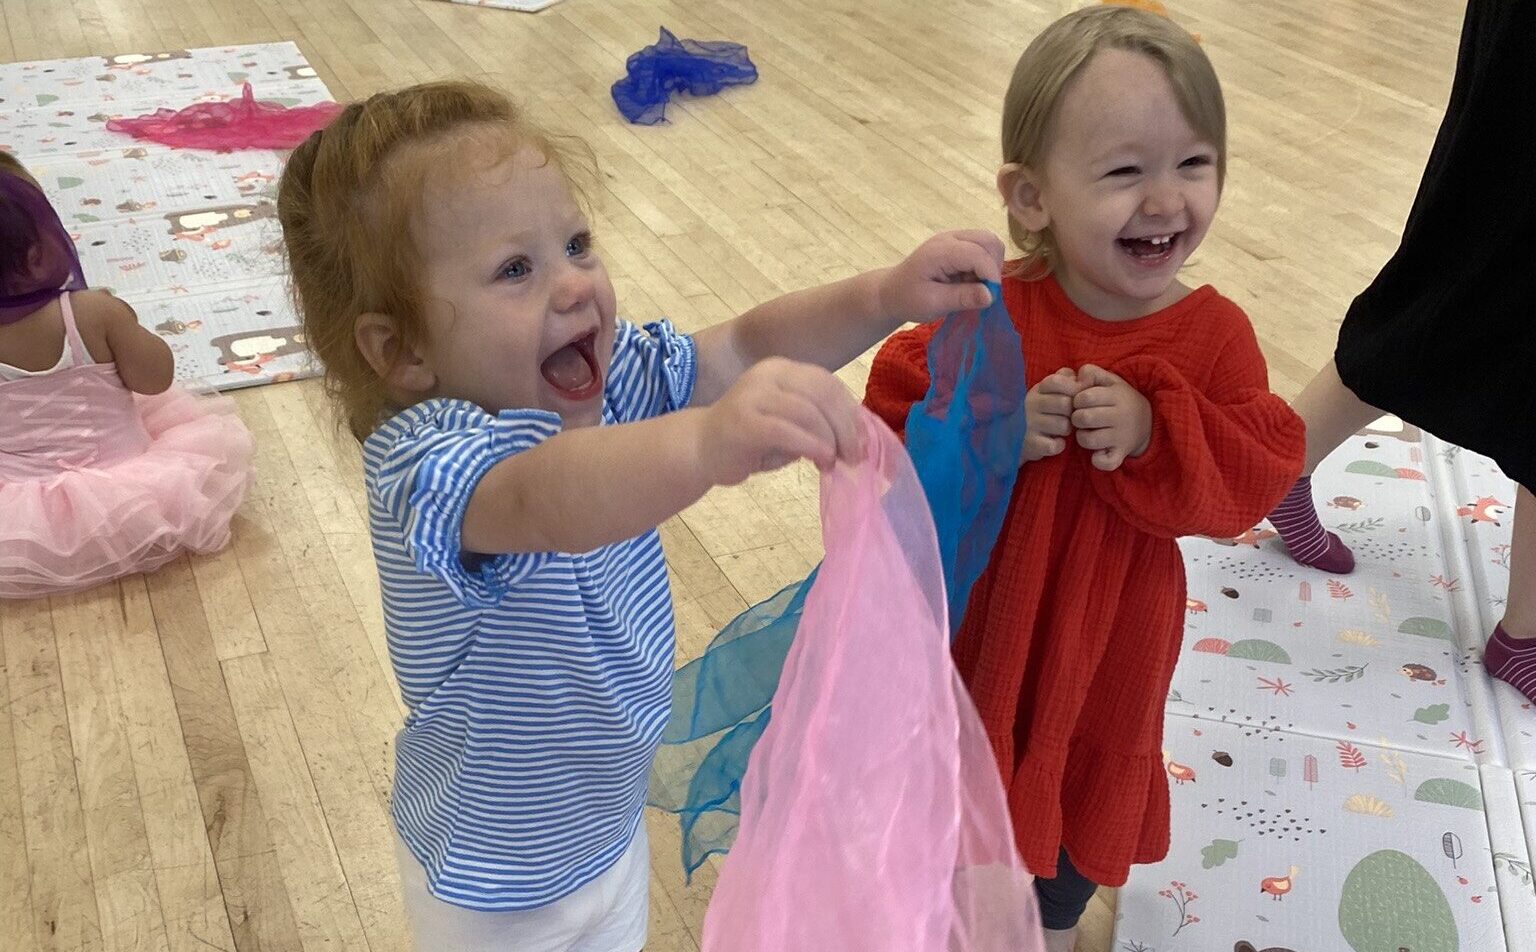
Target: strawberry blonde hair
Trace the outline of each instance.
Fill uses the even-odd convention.
[[[1220,84],[1210,61],[1194,36],[1164,16],[1123,5],[1100,5],[1078,10],[1058,19],[1037,36],[1018,60],[1005,98],[1001,128],[1002,161],[1038,170],[1049,152],[1058,105],[1072,81],[1101,49],[1116,49],[1144,55],[1163,67],[1184,117],[1196,133],[1215,147],[1219,190],[1224,184],[1227,165],[1226,113]],[[1023,255],[1014,265],[1016,272],[1038,277],[1050,272],[1058,252],[1049,231],[1030,232],[1010,215],[1008,232]]]
[[[325,129],[315,132],[292,153],[280,178],[277,206],[290,271],[308,345],[323,365],[327,390],[353,434],[362,441],[392,410],[384,381],[358,349],[353,331],[358,317],[369,312],[389,315],[396,323],[401,351],[407,351],[425,338],[423,260],[416,236],[427,186],[453,186],[486,171],[525,148],[533,148],[562,173],[578,200],[584,198],[595,171],[595,159],[586,144],[572,137],[552,135],[535,124],[503,93],[475,81],[449,81],[416,85],[349,104]]]

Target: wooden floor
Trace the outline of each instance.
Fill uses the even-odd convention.
[[[0,607],[0,950],[405,949],[387,814],[392,737],[402,713],[388,664],[365,521],[357,447],[337,439],[318,386],[300,382],[240,393],[236,401],[258,440],[257,479],[228,551],[80,596]],[[625,315],[640,321],[665,315],[692,331],[782,292],[894,261],[938,228],[1005,225],[992,189],[1002,91],[1022,45],[1060,9],[1054,0],[567,0],[537,17],[426,0],[0,0],[0,59],[12,61],[295,39],[340,100],[415,81],[464,74],[483,76],[522,95],[546,120],[589,138],[606,172],[598,229]],[[1231,168],[1223,209],[1190,270],[1248,308],[1267,353],[1276,390],[1291,397],[1331,352],[1337,318],[1394,247],[1449,89],[1462,3],[1400,0],[1170,0],[1178,16],[1202,37],[1224,81],[1231,117]],[[800,468],[715,493],[663,528],[675,588],[682,657],[698,649],[722,622],[806,571],[819,556],[814,475]],[[683,36],[746,42],[762,74],[757,86],[674,107],[671,126],[627,127],[606,95],[628,54],[653,41],[660,24]],[[654,820],[652,952],[695,949],[714,871],[682,884],[673,825]],[[1114,897],[1107,890],[1085,921],[1083,950],[1109,949]],[[862,387],[863,363],[844,372],[849,386]]]

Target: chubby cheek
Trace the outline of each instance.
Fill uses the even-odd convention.
[[[1199,238],[1203,239],[1207,233],[1213,221],[1217,205],[1213,204],[1204,209],[1197,222],[1197,233]]]
[[[1115,251],[1114,241],[1118,233],[1118,227],[1112,227],[1106,219],[1082,221],[1065,235],[1060,236],[1059,240],[1063,253],[1079,262],[1079,268],[1091,262],[1105,260]]]
[[[614,286],[605,271],[596,284],[596,304],[600,315],[605,325],[611,324],[614,320],[616,315],[616,294]]]
[[[600,320],[597,342],[596,353],[600,368],[606,375],[612,356],[612,351],[616,335],[616,294],[613,286],[605,274],[597,286],[596,303]]]
[[[1201,188],[1188,198],[1188,204],[1195,222],[1195,226],[1203,233],[1210,225],[1219,206],[1221,195],[1212,182],[1209,186]]]
[[[598,362],[599,369],[606,381],[607,376],[611,365],[616,336],[616,326],[614,317],[610,314],[605,314],[595,342],[595,356]]]
[[[478,402],[493,408],[537,407],[543,403],[546,387],[542,374],[536,343],[516,338],[510,339],[486,335],[474,346],[459,352],[449,374],[482,397]]]
[[[1134,212],[1134,207],[1122,207],[1127,203],[1102,200],[1096,203],[1086,203],[1082,211],[1074,215],[1067,228],[1070,243],[1084,252],[1093,249],[1102,252],[1106,246],[1111,246]]]
[[[1142,207],[1138,196],[1128,191],[1125,195],[1116,200],[1107,202],[1101,207],[1097,222],[1100,242],[1110,244],[1116,241],[1131,223],[1137,220]]]

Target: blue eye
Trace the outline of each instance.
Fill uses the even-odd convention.
[[[589,252],[594,241],[590,232],[582,232],[571,238],[566,245],[566,254],[571,257],[579,257]]]
[[[516,258],[503,265],[499,273],[501,277],[511,280],[519,280],[528,276],[531,272],[530,264],[526,258]]]

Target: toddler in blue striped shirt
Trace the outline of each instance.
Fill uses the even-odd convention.
[[[897,266],[784,296],[690,336],[663,322],[641,327],[616,319],[615,295],[579,197],[593,159],[581,143],[542,132],[500,93],[476,83],[446,82],[412,87],[353,104],[294,152],[282,176],[277,207],[307,336],[352,432],[363,442],[371,528],[392,661],[409,714],[398,737],[392,806],[408,916],[419,948],[535,952],[638,952],[647,935],[648,857],[642,815],[649,770],[669,708],[675,627],[657,526],[716,487],[805,458],[824,468],[862,457],[856,401],[831,373],[902,324],[989,303],[980,279],[998,281],[1003,245],[987,232],[941,233]]]

